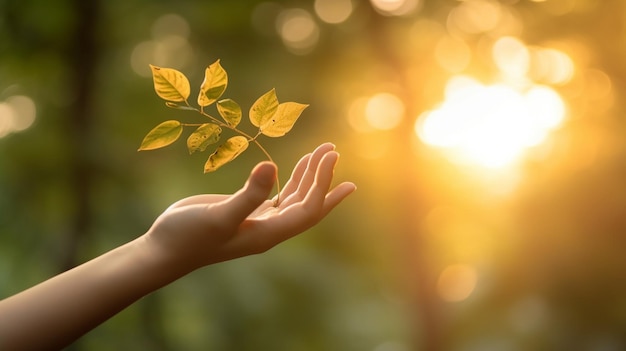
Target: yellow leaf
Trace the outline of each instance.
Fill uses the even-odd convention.
[[[152,72],[155,90],[158,96],[167,101],[178,102],[186,102],[190,94],[190,84],[186,76],[182,73],[174,69],[157,67],[157,66],[150,65]]]
[[[175,141],[180,137],[183,128],[180,122],[175,120],[169,120],[158,125],[149,132],[144,138],[138,151],[158,149],[169,145]]]
[[[218,100],[224,92],[227,86],[228,80],[226,71],[223,69],[218,60],[207,67],[205,71],[205,77],[203,83],[201,84],[200,91],[198,98],[198,104],[203,107],[211,104]]]
[[[207,146],[215,143],[219,140],[222,131],[221,127],[215,124],[211,123],[206,123],[197,128],[187,139],[187,145],[190,155],[197,151],[203,152],[207,147]]]
[[[197,109],[193,107],[185,105],[179,105],[175,103],[168,101],[166,101],[165,104],[168,107],[175,109],[186,110],[193,111],[197,111]]]
[[[209,158],[206,163],[204,169],[204,173],[212,172],[216,170],[225,164],[231,161],[241,154],[242,152],[246,150],[249,144],[248,140],[242,136],[234,136],[229,139],[223,144],[218,147],[215,151]]]
[[[287,102],[279,105],[278,106],[273,116],[265,121],[260,127],[261,134],[271,137],[279,137],[284,135],[291,130],[293,126],[301,114],[303,110],[309,106],[308,104],[302,104],[294,102]]]
[[[240,123],[242,116],[242,111],[240,107],[236,102],[231,99],[225,99],[217,102],[217,109],[219,113],[222,117],[228,124],[228,125],[232,127],[236,127]]]
[[[272,118],[278,107],[279,103],[274,88],[257,99],[250,109],[249,116],[251,122],[254,126],[259,127],[265,123]]]

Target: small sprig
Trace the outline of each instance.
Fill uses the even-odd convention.
[[[190,154],[203,151],[220,140],[224,129],[230,130],[238,134],[229,138],[215,149],[208,158],[204,166],[204,173],[212,172],[234,159],[246,150],[250,143],[254,143],[265,155],[269,161],[273,161],[270,155],[257,139],[261,135],[272,137],[280,137],[289,132],[307,105],[294,102],[279,103],[274,88],[264,94],[253,103],[249,111],[249,119],[252,125],[259,129],[254,137],[237,128],[242,118],[242,109],[233,99],[220,99],[227,88],[228,82],[228,75],[218,60],[206,67],[204,80],[201,85],[197,100],[197,107],[190,104],[189,99],[191,92],[189,80],[183,73],[174,69],[150,65],[152,73],[155,91],[168,107],[183,110],[194,111],[209,119],[204,123],[184,123],[177,120],[167,120],[154,127],[144,138],[138,151],[158,149],[170,145],[180,138],[184,127],[192,127],[196,129],[187,137],[187,147]],[[221,120],[205,112],[205,107],[214,104]],[[277,194],[281,193],[277,176]]]

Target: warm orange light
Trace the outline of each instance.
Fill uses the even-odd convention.
[[[401,122],[404,117],[405,111],[405,106],[401,99],[395,95],[387,92],[383,92],[367,97],[361,97],[354,100],[348,108],[347,118],[350,125],[356,131],[365,133],[383,130],[389,130],[394,128]]]
[[[559,126],[565,118],[565,105],[558,93],[546,86],[535,85],[523,92],[503,84],[483,85],[468,77],[453,78],[448,84],[445,101],[436,109],[426,112],[416,121],[415,132],[424,143],[447,150],[454,160],[477,164],[490,168],[500,168],[511,164],[520,159],[527,149],[539,144],[546,139],[550,132]]]
[[[462,72],[469,65],[472,55],[471,50],[467,44],[461,40],[450,36],[443,36],[437,43],[435,50],[435,57],[438,64],[449,72],[454,73]]]
[[[141,42],[134,47],[130,56],[130,61],[131,67],[136,74],[145,77],[151,77],[152,73],[149,68],[149,64],[180,69],[184,68],[187,65],[193,60],[193,50],[188,40],[190,30],[188,22],[181,16],[174,14],[167,14],[160,17],[153,23],[152,30],[152,39]]]
[[[450,302],[459,302],[468,298],[476,287],[478,279],[476,270],[472,266],[461,264],[455,264],[444,269],[440,275],[437,283],[437,287],[440,297],[444,300]]]
[[[11,133],[18,132],[25,130],[32,126],[36,117],[36,107],[34,101],[29,97],[20,95],[16,95],[7,98],[4,102],[0,102],[0,138],[1,138]]]
[[[291,9],[282,11],[277,20],[277,29],[287,49],[296,54],[306,54],[312,51],[319,39],[319,27],[312,17],[309,12],[303,9]]]
[[[348,19],[353,11],[353,7],[352,0],[315,0],[314,4],[314,8],[317,15],[321,20],[327,23],[336,24],[341,23]]]
[[[373,128],[381,130],[390,130],[397,126],[401,121],[405,112],[405,108],[404,104],[396,95],[389,93],[380,93],[371,97],[367,102],[365,106],[365,117],[367,121]]]
[[[471,1],[464,1],[450,12],[448,19],[449,24],[467,33],[478,33],[491,31],[499,24],[503,14],[501,5],[496,0],[475,0]]]
[[[410,14],[416,11],[422,3],[422,0],[370,0],[375,10],[384,15],[397,16],[402,16]]]

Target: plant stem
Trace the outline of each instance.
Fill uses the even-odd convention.
[[[267,151],[256,139],[260,134],[260,133],[253,137],[235,127],[223,122],[212,116],[206,113],[203,108],[199,109],[192,106],[187,103],[187,106],[193,109],[202,115],[209,118],[216,124],[223,128],[229,129],[247,138],[248,138],[248,142],[253,142],[264,154],[270,162],[275,163],[270,155]],[[280,180],[277,172],[275,180],[276,184],[276,190],[277,192],[276,199],[274,202],[274,206],[277,207],[280,203],[280,193],[281,191]],[[203,124],[181,124],[184,126],[199,126]]]

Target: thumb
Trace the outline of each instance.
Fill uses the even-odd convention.
[[[235,193],[227,202],[227,206],[229,214],[229,219],[240,223],[247,217],[267,199],[272,189],[275,182],[277,172],[276,165],[270,162],[261,162],[252,171],[244,187]]]

